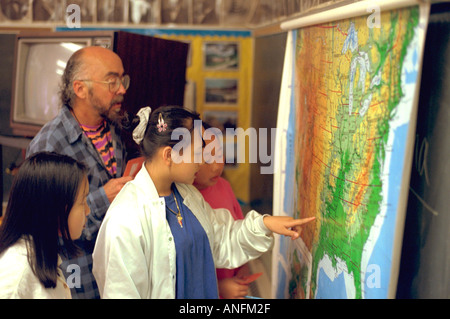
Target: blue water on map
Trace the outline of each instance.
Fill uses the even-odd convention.
[[[394,139],[389,170],[389,184],[387,201],[388,205],[385,219],[382,226],[378,241],[376,243],[372,254],[367,265],[375,265],[379,267],[379,281],[367,280],[368,276],[378,276],[375,272],[366,274],[365,289],[365,293],[364,298],[370,299],[377,298],[375,299],[387,298],[388,291],[388,287],[390,280],[391,264],[393,244],[398,206],[398,200],[400,196],[403,167],[408,128],[409,124],[405,124],[394,130]],[[378,271],[374,267],[374,271]]]
[[[418,54],[417,49],[414,49],[412,60],[413,65],[415,66],[413,70],[409,70],[405,68],[405,84],[412,84],[416,83],[417,79],[418,71],[418,66],[417,61],[418,63]]]
[[[317,292],[315,298],[318,299],[347,299],[346,286],[345,287],[344,273],[342,272],[332,281],[326,274],[322,267],[318,275],[318,287]]]

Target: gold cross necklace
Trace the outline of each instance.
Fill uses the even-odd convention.
[[[178,222],[181,228],[183,228],[183,226],[182,222],[183,218],[182,218],[179,206],[175,195],[173,191],[172,194],[173,196],[177,207],[178,213],[177,213],[174,211],[166,204],[166,206],[169,210],[171,212],[176,215]]]

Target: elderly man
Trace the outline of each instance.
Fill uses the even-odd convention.
[[[89,180],[90,192],[88,198],[88,203],[90,210],[82,237],[75,242],[81,249],[80,255],[63,261],[61,267],[71,288],[72,298],[99,298],[98,288],[92,273],[92,253],[98,231],[104,216],[111,202],[124,185],[132,177],[121,177],[125,167],[125,149],[119,131],[122,118],[119,112],[124,95],[129,86],[130,80],[129,76],[124,74],[123,64],[119,56],[112,51],[101,47],[86,47],[75,52],[67,63],[62,79],[61,92],[62,107],[57,117],[45,125],[31,142],[27,150],[27,157],[37,152],[44,151],[49,151],[67,155],[86,164],[89,168]]]

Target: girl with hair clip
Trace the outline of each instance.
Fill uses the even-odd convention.
[[[213,210],[200,193],[192,184],[201,164],[203,147],[202,126],[193,125],[200,117],[178,106],[160,107],[150,115],[150,107],[139,110],[140,123],[133,132],[134,139],[140,146],[146,161],[134,180],[127,183],[111,204],[100,229],[93,254],[93,271],[102,298],[161,298],[202,299],[219,298],[215,268],[236,268],[267,251],[273,243],[272,232],[297,239],[302,225],[314,219],[295,220],[289,217],[263,216],[254,211],[248,212],[244,220],[235,221],[227,209]],[[189,132],[189,136],[180,134],[178,129]]]
[[[87,171],[84,165],[67,156],[53,153],[37,153],[26,160],[21,166],[14,180],[5,214],[5,218],[0,228],[0,298],[16,298],[25,299],[46,298],[71,299],[71,293],[60,268],[61,260],[59,254],[76,255],[78,250],[73,241],[80,236],[86,221],[86,217],[90,211],[86,201],[89,190]],[[64,252],[60,245],[63,241],[65,247]]]

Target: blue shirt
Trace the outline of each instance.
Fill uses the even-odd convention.
[[[218,299],[218,292],[215,267],[208,239],[204,229],[188,207],[183,204],[183,199],[177,189],[173,185],[172,189],[177,199],[182,217],[182,228],[179,223],[176,214],[178,210],[174,199],[173,194],[164,197],[166,203],[166,217],[168,222],[174,239],[176,252],[176,299]],[[173,212],[169,211],[168,206]]]

